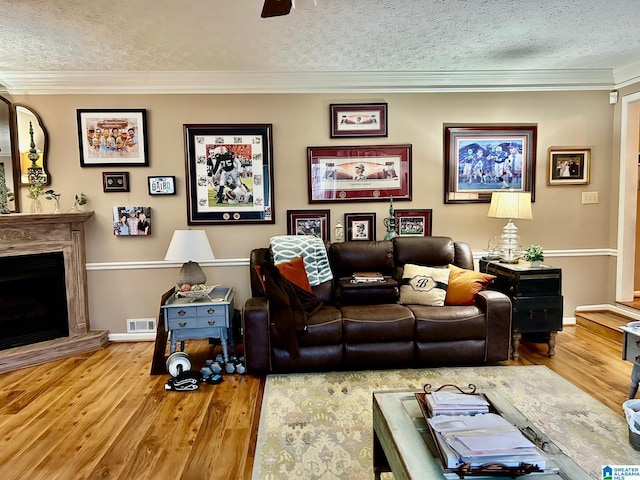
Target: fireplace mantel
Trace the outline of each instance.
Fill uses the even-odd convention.
[[[4,350],[0,350],[0,373],[50,361],[73,354],[96,350],[105,346],[108,342],[108,331],[90,331],[89,318],[84,223],[95,214],[90,210],[75,213],[35,214],[19,213],[0,216],[0,257],[56,252],[62,252],[64,257],[65,277],[69,326],[69,337],[62,338]]]

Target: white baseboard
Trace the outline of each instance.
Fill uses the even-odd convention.
[[[593,305],[577,306],[575,309],[576,312],[603,311],[606,311],[619,314],[630,318],[634,320],[640,320],[640,310],[634,309],[623,305],[601,304]]]
[[[151,341],[156,341],[156,332],[149,332],[147,333],[110,333],[108,337],[110,341],[115,342],[128,342]]]

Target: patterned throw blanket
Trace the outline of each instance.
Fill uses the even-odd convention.
[[[270,238],[270,245],[275,265],[276,264],[292,260],[298,257],[302,257],[309,282],[311,286],[316,286],[326,281],[333,279],[333,275],[330,266],[324,241],[320,238],[314,236],[298,235],[281,235]]]

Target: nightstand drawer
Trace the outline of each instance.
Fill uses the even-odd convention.
[[[558,331],[562,330],[563,302],[562,296],[554,296],[550,297],[533,297],[512,299],[512,327],[519,330],[523,333],[532,332],[541,332]]]
[[[195,318],[197,316],[197,312],[196,308],[190,307],[183,308],[182,306],[177,308],[171,308],[167,309],[167,315],[170,322],[173,318],[174,319]]]
[[[168,318],[168,330],[176,329],[176,330],[180,329],[184,329],[195,328],[200,326],[198,318],[193,317],[185,317],[181,318]]]

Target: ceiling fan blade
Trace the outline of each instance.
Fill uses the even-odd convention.
[[[261,16],[262,18],[266,18],[285,15],[289,14],[292,6],[292,0],[265,0],[262,11]]]

